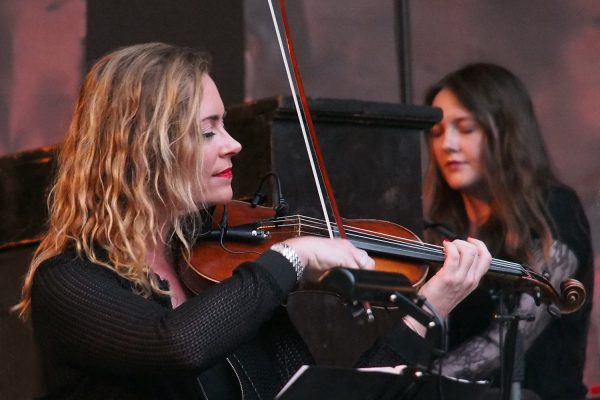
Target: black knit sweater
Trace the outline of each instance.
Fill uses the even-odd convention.
[[[68,251],[43,263],[36,273],[32,291],[32,320],[36,342],[43,362],[48,398],[75,399],[200,399],[213,394],[221,398],[268,399],[272,398],[298,368],[313,361],[305,345],[292,326],[281,304],[295,285],[295,273],[289,262],[277,252],[268,251],[255,262],[242,264],[231,277],[173,310],[169,298],[156,296],[147,299],[135,294],[130,283],[110,270],[80,258],[72,251]],[[379,340],[360,361],[360,365],[392,365],[414,361],[422,347],[422,340],[400,322],[393,330]]]

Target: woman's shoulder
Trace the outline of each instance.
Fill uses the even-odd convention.
[[[579,230],[589,231],[589,224],[582,205],[575,190],[565,185],[556,185],[549,188],[545,193],[546,208],[552,223],[555,229],[555,234],[565,233],[564,230],[575,232]]]
[[[93,262],[83,255],[78,253],[75,249],[69,248],[62,252],[42,262],[36,271],[34,282],[36,281],[63,280],[86,280],[87,278],[95,280],[99,279],[114,280],[119,278],[117,273],[111,270]]]
[[[591,237],[589,223],[582,205],[575,190],[565,185],[557,185],[550,188],[546,193],[545,201],[550,224],[554,238],[563,243],[573,250],[581,262],[588,257],[591,252]]]
[[[42,262],[35,273],[32,286],[32,314],[38,317],[45,312],[54,312],[60,309],[75,309],[91,307],[95,307],[100,304],[98,299],[116,299],[124,293],[132,293],[132,284],[112,270],[101,265],[94,263],[84,256],[80,256],[76,251],[67,250]]]
[[[566,185],[561,184],[559,185],[556,184],[551,186],[545,191],[545,195],[547,206],[551,209],[555,209],[557,210],[562,207],[570,205],[573,206],[581,207],[579,197],[574,189]]]

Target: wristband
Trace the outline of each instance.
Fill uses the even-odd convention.
[[[302,263],[299,257],[294,249],[285,243],[276,243],[270,247],[270,249],[281,254],[283,256],[291,263],[296,273],[297,281],[299,281],[303,274],[305,267]]]

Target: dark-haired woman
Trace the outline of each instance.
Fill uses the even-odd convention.
[[[533,322],[520,322],[519,331],[526,351],[524,387],[531,389],[544,399],[584,399],[587,391],[582,381],[593,286],[592,254],[588,222],[575,192],[558,180],[552,170],[529,95],[524,85],[513,73],[498,65],[479,63],[468,65],[447,75],[430,88],[426,96],[426,104],[441,108],[444,118],[426,134],[430,158],[426,179],[425,195],[428,217],[437,224],[444,224],[457,237],[475,237],[485,242],[494,256],[524,264],[542,274],[547,274],[555,287],[571,276],[583,282],[587,290],[587,303],[577,312],[554,320],[544,306],[538,307],[530,295],[500,301],[512,314],[536,316]],[[497,301],[492,301],[490,294],[498,295],[497,289],[484,286],[473,294],[450,316],[450,328],[453,350],[439,361],[445,374],[469,378],[489,378],[497,374],[500,366],[501,337],[500,322],[491,319],[493,313],[498,311]],[[431,231],[428,238],[435,242],[448,235]]]

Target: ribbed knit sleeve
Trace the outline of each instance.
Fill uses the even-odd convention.
[[[268,252],[256,262],[243,264],[236,270],[231,278],[212,287],[174,310],[164,301],[152,301],[134,293],[128,282],[110,270],[81,259],[69,252],[45,262],[36,272],[32,293],[32,320],[37,340],[45,359],[79,368],[114,374],[166,374],[204,368],[258,334],[261,325],[267,321],[295,284],[295,273],[288,261],[277,253]]]

